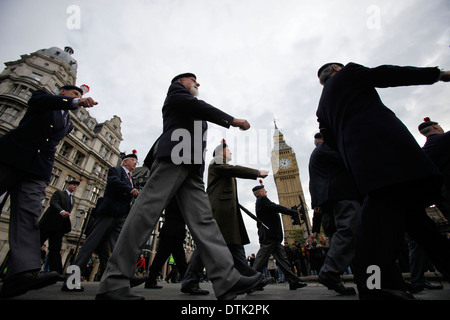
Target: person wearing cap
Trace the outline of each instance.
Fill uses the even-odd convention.
[[[355,254],[357,229],[359,222],[361,207],[361,197],[358,192],[352,176],[346,167],[339,153],[328,146],[320,133],[316,133],[314,137],[315,148],[311,154],[308,168],[310,179],[309,187],[311,198],[311,204],[314,209],[313,232],[320,232],[320,224],[331,241],[323,264],[320,270],[318,279],[320,283],[342,295],[353,295],[357,293],[353,287],[345,287],[341,280],[341,275],[352,265]]]
[[[147,240],[168,203],[175,196],[185,221],[200,251],[201,261],[204,263],[217,298],[225,300],[231,299],[256,287],[262,281],[259,275],[248,277],[242,276],[234,267],[233,259],[214,219],[203,179],[204,163],[204,152],[206,148],[205,136],[209,121],[227,129],[231,126],[246,130],[250,128],[250,124],[245,120],[236,118],[218,109],[202,100],[197,99],[199,84],[195,75],[191,73],[184,73],[173,78],[162,109],[163,121],[163,132],[152,147],[144,162],[151,172],[148,180],[133,206],[127,219],[100,283],[96,299],[101,300],[121,299],[136,300],[145,298],[130,291],[129,279],[134,274],[135,264],[140,252],[140,248]]]
[[[41,267],[40,256],[40,234],[37,223],[41,214],[42,202],[45,196],[45,190],[51,178],[56,149],[61,140],[73,129],[69,112],[80,107],[90,108],[98,103],[91,98],[82,98],[83,88],[71,85],[60,87],[59,95],[54,95],[42,90],[35,91],[29,100],[27,110],[17,127],[0,137],[0,148],[5,153],[0,159],[0,195],[8,192],[11,200],[11,216],[9,230],[9,242],[10,250],[8,262],[8,270],[0,297],[10,297],[22,294],[29,290],[44,287],[55,282],[58,278],[58,274],[54,272],[38,274]]]
[[[89,260],[94,252],[98,253],[100,261],[100,273],[104,271],[111,250],[112,252],[134,198],[138,197],[139,191],[135,188],[132,176],[132,172],[136,168],[138,161],[136,151],[123,157],[122,166],[112,167],[108,170],[106,189],[102,200],[98,205],[95,211],[94,222],[92,228],[72,265],[79,266],[82,275]],[[79,288],[68,286],[66,280],[62,287],[62,291],[67,291],[71,292],[84,291],[84,288]],[[139,284],[144,282],[146,278],[142,277],[140,282],[134,284]],[[136,281],[134,277],[131,281]]]
[[[450,205],[450,195],[448,192],[450,185],[450,133],[445,133],[443,129],[438,122],[433,121],[427,116],[418,127],[419,132],[427,138],[427,139],[422,149],[438,167],[444,175],[444,180],[441,191],[442,197],[435,204],[438,209],[449,219]],[[410,283],[408,290],[413,293],[416,293],[424,290],[424,288],[431,289],[443,289],[442,285],[430,283],[427,279],[424,274],[428,268],[429,262],[426,251],[419,245],[407,234],[409,253],[410,277]]]
[[[436,122],[431,120],[427,116],[418,128],[419,132],[426,137],[426,141],[422,148],[422,149],[431,159],[441,171],[444,175],[444,179],[442,187],[442,199],[436,203],[436,205],[446,217],[450,221],[450,145],[450,131],[445,132],[443,128]]]
[[[255,179],[259,177],[264,178],[268,176],[268,171],[255,169],[236,165],[228,164],[232,159],[232,154],[224,139],[214,150],[213,154],[213,158],[208,168],[207,192],[210,200],[213,216],[217,223],[227,245],[233,257],[235,268],[243,275],[253,275],[257,272],[248,266],[244,246],[250,242],[245,226],[239,206],[237,190],[237,185],[236,178],[247,179]]]
[[[306,286],[307,284],[301,281],[299,277],[293,273],[284,248],[281,244],[283,240],[283,233],[280,213],[291,216],[298,215],[298,211],[276,204],[268,199],[264,185],[260,184],[252,189],[253,193],[256,198],[256,202],[255,206],[256,216],[261,220],[257,223],[260,248],[257,253],[253,268],[260,273],[267,264],[272,254],[284,274],[289,284],[289,289],[292,290]]]
[[[81,181],[72,180],[67,183],[66,191],[58,190],[54,192],[50,200],[50,204],[48,208],[44,213],[39,222],[41,247],[48,239],[49,244],[48,249],[48,261],[50,271],[58,272],[59,275],[63,276],[62,260],[60,252],[62,247],[62,239],[65,234],[71,231],[71,226],[70,213],[74,205],[74,200],[73,195],[76,191]]]
[[[370,68],[354,63],[327,63],[319,69],[318,76],[323,88],[316,113],[318,119],[320,131],[328,145],[338,151],[354,178],[358,191],[363,198],[356,256],[356,266],[354,272],[360,299],[409,299],[414,298],[405,292],[404,282],[400,272],[395,263],[406,230],[419,244],[425,242],[425,237],[431,237],[437,242],[442,242],[444,237],[431,231],[430,219],[424,214],[424,208],[436,201],[436,191],[440,186],[442,175],[439,170],[425,154],[407,128],[395,114],[383,104],[375,88],[432,84],[438,81],[450,81],[450,72],[434,68],[405,67],[386,65]],[[370,289],[366,282],[372,274],[369,267],[374,265],[379,267],[380,289]],[[439,269],[436,263],[440,255],[434,247],[426,251],[438,270],[445,273],[450,261]]]

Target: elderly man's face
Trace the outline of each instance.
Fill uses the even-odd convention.
[[[259,190],[258,196],[267,196],[267,191],[263,188]]]
[[[131,172],[135,169],[138,163],[137,159],[133,158],[127,158],[123,160],[123,164],[122,165],[128,169]]]
[[[193,96],[198,96],[198,88],[200,85],[196,80],[194,77],[187,77],[179,79],[179,82],[185,86]]]

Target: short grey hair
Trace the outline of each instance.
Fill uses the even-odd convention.
[[[322,85],[324,85],[326,81],[330,78],[334,70],[333,67],[338,67],[340,66],[336,64],[332,64],[323,69],[319,76],[319,80]]]

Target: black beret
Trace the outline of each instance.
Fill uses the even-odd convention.
[[[253,193],[254,192],[256,191],[264,188],[264,185],[259,185],[257,186],[256,186],[253,188],[252,189]]]
[[[74,184],[79,185],[80,183],[80,181],[74,180],[70,181],[69,180],[68,184]]]
[[[81,88],[74,85],[65,85],[61,87],[60,88],[60,89],[71,90],[76,90],[81,93],[82,96],[84,93],[82,89]]]
[[[326,68],[329,66],[334,64],[339,66],[343,67],[345,66],[341,63],[335,62],[330,62],[332,63],[327,63],[322,66],[318,71],[318,72],[317,76],[320,77],[321,72]]]
[[[320,133],[316,133],[314,136],[315,139],[319,139],[323,138],[323,137],[322,133],[318,132]]]
[[[137,159],[137,151],[135,150],[133,150],[131,154],[126,155],[121,159],[124,160],[128,158],[133,158]]]
[[[196,76],[192,73],[182,73],[184,74],[180,74],[173,78],[171,82],[172,83],[176,82],[178,79],[186,77],[192,77],[196,79]]]
[[[424,120],[425,121],[418,126],[418,130],[421,131],[423,129],[432,125],[435,125],[439,123],[432,121],[431,121],[429,117],[425,117]]]

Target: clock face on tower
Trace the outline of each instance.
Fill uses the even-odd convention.
[[[288,169],[291,165],[291,161],[287,158],[283,158],[279,160],[279,167],[282,169]]]

